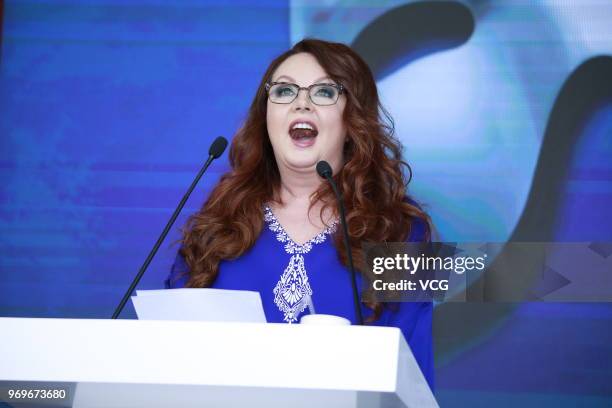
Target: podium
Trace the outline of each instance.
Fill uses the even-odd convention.
[[[399,329],[386,327],[306,325],[169,321],[15,318],[0,318],[0,384],[17,388],[53,387],[58,383],[68,388],[69,398],[62,401],[36,401],[36,406],[113,407],[267,407],[335,407],[438,407],[436,401]]]

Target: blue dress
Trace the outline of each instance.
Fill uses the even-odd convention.
[[[330,236],[337,228],[335,223],[304,244],[298,245],[289,237],[268,206],[267,206],[264,210],[265,225],[254,246],[238,259],[221,261],[219,265],[219,273],[212,288],[256,291],[260,292],[267,321],[271,323],[298,322],[301,315],[314,312],[345,317],[354,324],[356,320],[349,272],[340,262]],[[397,303],[398,308],[392,310],[385,308],[379,319],[370,325],[399,327],[406,339],[431,389],[434,389],[434,374],[432,336],[432,302],[411,303]],[[189,280],[187,263],[179,253],[165,283],[165,288],[182,288]],[[418,242],[424,240],[425,224],[420,221],[415,221],[409,241]],[[373,312],[362,304],[362,313],[365,318]],[[361,276],[357,273],[359,290],[361,288]]]

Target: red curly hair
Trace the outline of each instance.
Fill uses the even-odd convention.
[[[274,201],[280,204],[280,177],[268,134],[266,121],[267,97],[265,86],[281,63],[293,55],[306,52],[314,56],[329,77],[344,87],[347,101],[343,114],[348,139],[344,151],[344,166],[334,177],[343,197],[354,263],[357,270],[364,271],[365,263],[361,242],[403,241],[411,234],[411,227],[415,218],[424,221],[427,226],[425,239],[430,239],[429,217],[418,207],[407,200],[406,177],[402,170],[409,167],[402,159],[400,143],[394,136],[392,119],[380,103],[375,81],[367,64],[349,47],[343,44],[313,39],[305,39],[272,61],[260,83],[244,124],[232,139],[229,155],[231,169],[221,178],[200,210],[191,216],[183,232],[181,252],[191,272],[187,287],[211,287],[217,277],[219,261],[238,258],[254,245],[264,226],[263,205]],[[337,215],[335,198],[329,184],[323,182],[311,198],[311,205],[320,201],[324,208],[331,208]],[[334,244],[342,264],[349,265],[340,229],[334,234]],[[383,311],[384,304],[372,301],[363,303],[375,312],[366,321],[375,321]]]

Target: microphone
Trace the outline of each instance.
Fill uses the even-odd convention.
[[[152,260],[179,214],[197,184],[213,160],[221,156],[227,147],[228,140],[221,136],[216,138],[209,148],[209,157],[193,181],[191,185],[181,200],[149,254],[117,307],[112,315],[112,319],[117,319]]]
[[[227,139],[221,136],[215,139],[211,145],[209,149],[209,160],[211,161],[218,158],[222,155],[226,148],[228,143]],[[205,171],[207,167],[207,164],[206,167],[204,170]],[[206,163],[210,164],[209,162]]]
[[[343,232],[344,242],[347,253],[351,275],[351,279],[356,318],[359,325],[363,325],[363,318],[361,310],[357,286],[356,275],[353,263],[352,253],[349,241],[349,237],[347,224],[345,216],[345,210],[342,198],[332,177],[333,172],[331,166],[325,161],[319,161],[316,166],[316,170],[320,177],[325,178],[330,184],[337,199]]]

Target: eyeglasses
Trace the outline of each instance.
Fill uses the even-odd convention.
[[[269,99],[272,103],[283,104],[288,104],[293,102],[297,97],[300,90],[306,90],[312,103],[322,106],[333,105],[338,101],[339,95],[344,92],[344,87],[340,85],[328,83],[313,84],[308,87],[300,87],[296,84],[284,82],[273,82],[265,84]]]

